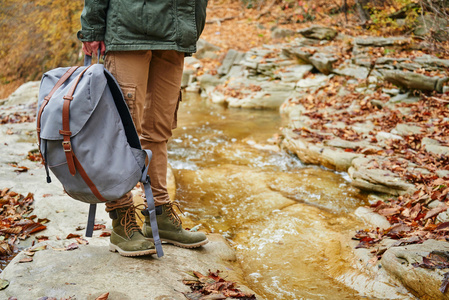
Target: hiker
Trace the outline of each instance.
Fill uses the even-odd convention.
[[[142,148],[151,150],[153,155],[148,172],[155,201],[158,227],[161,240],[185,248],[196,248],[205,244],[209,241],[204,233],[183,230],[181,221],[174,209],[175,203],[170,200],[167,190],[166,178],[167,168],[167,142],[177,124],[177,111],[181,96],[180,88],[185,55],[190,55],[196,51],[196,43],[205,25],[207,0],[148,1],[144,0],[85,0],[84,8],[81,15],[81,29],[76,35],[83,44],[82,49],[86,55],[91,55],[99,49],[105,57],[105,66],[117,80],[121,88],[141,141]],[[106,209],[112,218],[111,249],[117,251],[124,256],[139,256],[155,253],[149,216],[145,216],[145,221],[141,231],[135,219],[135,209],[130,192],[118,200],[106,203]]]

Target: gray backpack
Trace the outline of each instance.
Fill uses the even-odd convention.
[[[157,227],[154,201],[147,173],[148,167],[145,163],[145,159],[151,160],[151,150],[142,150],[135,127],[119,86],[113,76],[100,64],[91,65],[88,57],[83,67],[58,68],[45,73],[42,78],[38,97],[37,130],[39,146],[47,174],[47,182],[51,182],[49,168],[62,184],[68,195],[77,200],[90,204],[86,236],[91,237],[95,218],[96,204],[116,200],[134,188],[139,181],[144,185],[148,208],[146,214],[149,214],[158,257],[163,255]]]

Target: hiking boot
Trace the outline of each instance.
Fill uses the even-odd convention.
[[[177,204],[170,202],[156,207],[156,217],[161,241],[185,248],[196,248],[206,244],[208,240],[205,234],[201,232],[191,232],[182,228],[182,221],[172,207]],[[141,211],[145,216],[145,221],[142,229],[144,236],[153,242],[153,237],[150,220],[147,211]]]
[[[111,233],[109,250],[112,252],[119,252],[120,255],[125,256],[139,256],[155,254],[156,250],[154,244],[143,236],[141,231],[136,221],[135,214],[135,210],[134,206],[129,206],[131,207],[118,208],[111,211],[109,213],[112,220],[112,225],[113,229]]]

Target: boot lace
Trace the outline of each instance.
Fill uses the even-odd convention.
[[[128,239],[130,239],[131,235],[135,232],[140,230],[136,220],[136,214],[135,212],[136,208],[133,204],[127,207],[128,206],[123,206],[123,204],[116,204],[112,202],[107,204],[109,205],[106,207],[106,211],[109,212],[115,210],[123,212],[124,210],[124,214],[120,221],[120,223],[124,228],[125,233]]]
[[[163,205],[167,206],[166,207],[166,211],[171,221],[177,225],[175,226],[180,226],[182,223],[182,221],[177,213],[175,212],[174,207],[176,207],[182,215],[183,213],[183,212],[177,202],[176,202],[171,201]]]
[[[126,210],[124,215],[120,222],[123,227],[128,238],[135,232],[140,230],[136,220],[135,206],[133,205]]]

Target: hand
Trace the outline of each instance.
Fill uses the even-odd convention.
[[[98,53],[98,49],[100,49],[101,55],[104,55],[106,49],[104,41],[94,41],[90,42],[83,42],[82,49],[85,54],[85,55],[92,56],[92,54],[96,54],[95,55]]]

